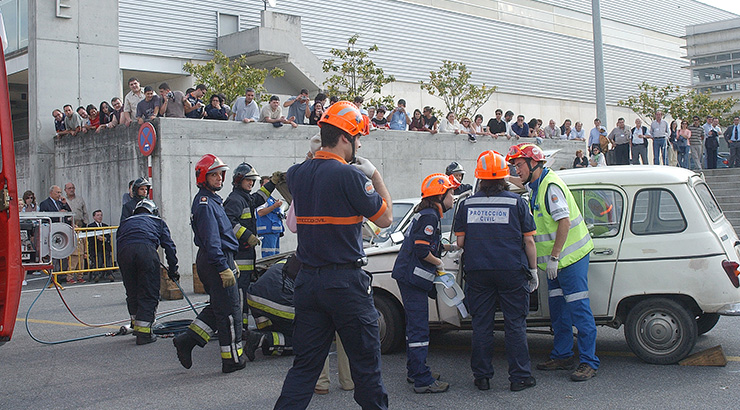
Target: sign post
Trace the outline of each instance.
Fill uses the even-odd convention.
[[[151,155],[156,145],[156,133],[154,128],[151,123],[145,122],[139,129],[137,137],[138,146],[141,154],[147,157],[148,177],[151,183],[152,175],[152,162]],[[153,189],[149,188],[149,199],[153,199]]]

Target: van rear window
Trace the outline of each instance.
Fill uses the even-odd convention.
[[[584,189],[571,191],[587,226],[590,234],[592,238],[607,237],[612,237],[618,235],[620,231],[623,208],[623,199],[621,194],[615,190],[605,189]]]
[[[694,188],[698,195],[701,203],[707,211],[709,216],[712,221],[716,221],[722,214],[722,210],[719,205],[716,201],[709,188],[706,184],[702,182],[695,185]]]
[[[647,189],[638,192],[634,199],[631,222],[631,231],[636,235],[648,235],[672,233],[677,233],[685,230],[687,224],[681,209],[676,199],[670,191],[663,189]]]

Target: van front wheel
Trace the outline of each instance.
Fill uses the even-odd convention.
[[[625,326],[625,336],[630,349],[645,362],[655,364],[673,364],[688,356],[695,345],[698,336],[697,323],[694,315],[690,313],[688,309],[676,301],[665,298],[652,298],[641,301],[632,308],[628,314]]]

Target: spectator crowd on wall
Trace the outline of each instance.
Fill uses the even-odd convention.
[[[598,119],[593,120],[594,127],[587,131],[581,121],[565,119],[559,127],[553,118],[545,125],[541,119],[532,118],[527,121],[524,115],[496,109],[493,117],[484,123],[483,115],[459,118],[455,112],[448,112],[441,120],[434,115],[435,108],[428,106],[408,112],[405,99],[399,99],[395,107],[377,106],[364,106],[364,98],[357,96],[353,102],[369,120],[369,130],[382,129],[436,133],[450,133],[463,135],[473,144],[482,138],[531,139],[538,144],[545,139],[585,141],[588,157],[582,155],[574,160],[574,167],[613,165],[647,164],[648,143],[652,140],[653,163],[694,169],[717,168],[719,139],[724,137],[729,147],[730,159],[718,158],[730,167],[740,167],[740,128],[736,117],[732,125],[723,130],[719,125],[719,119],[708,117],[702,126],[700,118],[674,120],[669,124],[658,110],[651,123],[643,124],[640,118],[635,119],[633,128],[621,117],[610,132]],[[273,94],[263,106],[259,106],[255,90],[250,87],[229,106],[223,93],[211,93],[209,100],[204,100],[209,91],[205,85],[200,84],[185,91],[172,90],[166,82],[159,85],[157,93],[150,85],[142,89],[138,80],[133,77],[128,80],[129,91],[123,99],[115,97],[96,106],[92,104],[75,108],[68,104],[52,111],[57,137],[89,132],[96,132],[119,125],[141,124],[158,117],[164,117],[272,123],[275,127],[283,126],[316,125],[325,109],[339,99],[318,92],[311,100],[307,88],[281,103],[279,96]]]

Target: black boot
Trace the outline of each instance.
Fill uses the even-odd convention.
[[[226,359],[222,359],[222,373],[229,373],[246,368],[247,359],[245,354],[238,355],[238,361],[234,361],[232,358]]]
[[[255,360],[255,352],[259,347],[262,340],[262,334],[258,332],[250,331],[246,334],[246,339],[241,339],[245,345],[244,352],[246,356],[250,362]]]
[[[182,333],[173,339],[173,343],[176,348],[178,358],[180,362],[184,368],[189,369],[192,367],[192,350],[197,344],[195,340],[191,336],[186,333]]]
[[[155,342],[157,340],[157,336],[155,334],[151,333],[137,333],[136,336],[136,344],[139,345],[143,345]]]

